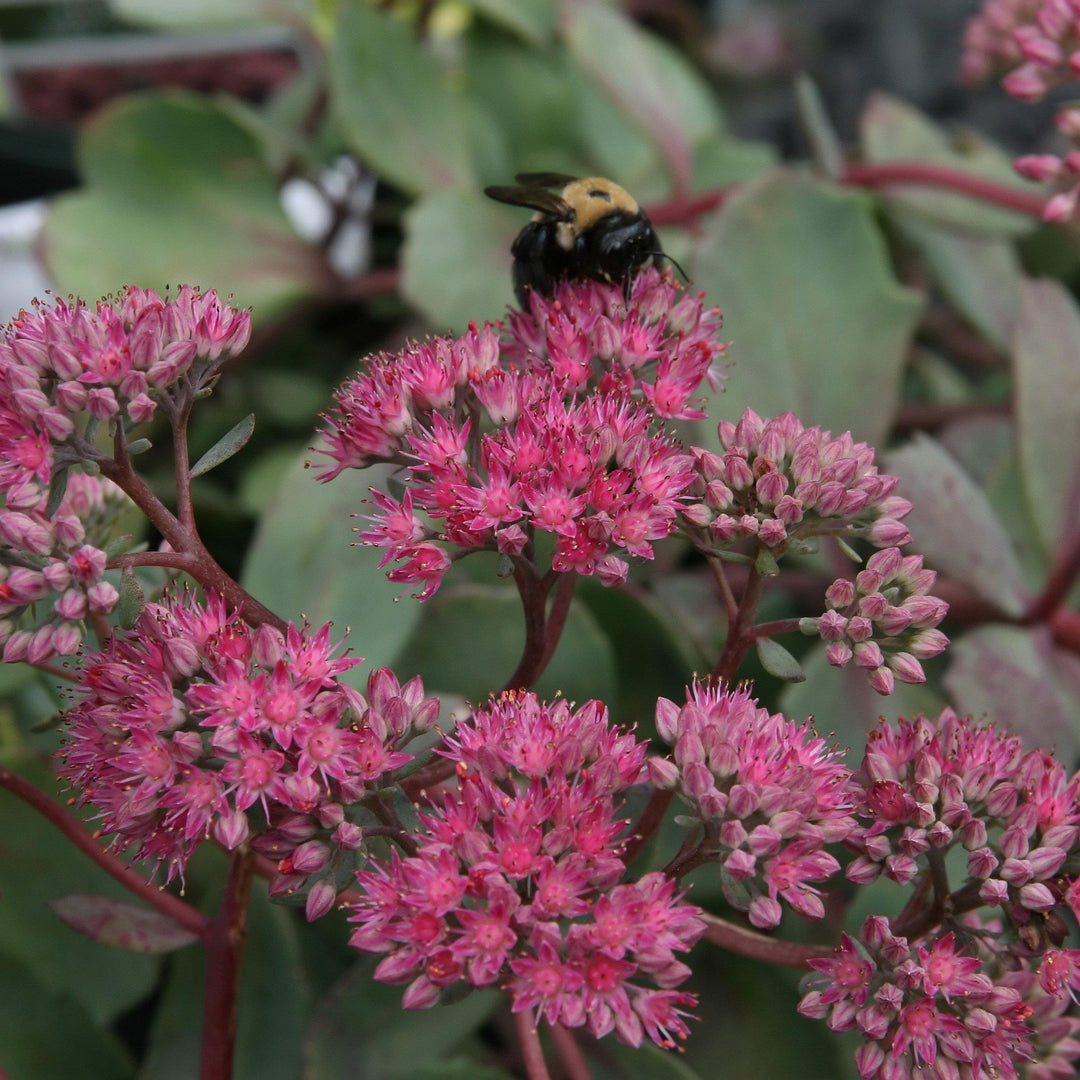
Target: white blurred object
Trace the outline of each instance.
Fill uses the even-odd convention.
[[[34,297],[41,297],[51,284],[37,256],[35,245],[45,218],[47,200],[41,199],[0,207],[0,324],[6,323],[23,308],[28,308]]]
[[[310,242],[323,243],[330,237],[326,252],[327,259],[334,271],[343,278],[355,277],[368,267],[371,256],[371,232],[368,216],[374,202],[376,180],[374,176],[362,172],[353,158],[343,156],[320,175],[318,185],[302,177],[287,180],[280,191],[281,205],[299,235]]]

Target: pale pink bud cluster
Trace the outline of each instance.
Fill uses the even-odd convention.
[[[1000,907],[1031,949],[1054,944],[1054,926],[1061,922],[1054,910],[1071,900],[1063,870],[1080,836],[1080,778],[1068,775],[1063,766],[1044,750],[1025,752],[1020,739],[946,710],[935,720],[924,717],[881,725],[870,734],[863,765],[855,777],[863,792],[858,814],[864,822],[846,840],[858,854],[845,870],[849,880],[865,885],[882,875],[904,885],[926,868],[929,858],[940,863],[950,851],[966,852],[966,875],[983,905]]]
[[[597,1038],[612,1032],[635,1047],[646,1037],[665,1047],[685,1036],[691,995],[675,990],[690,970],[677,956],[697,941],[704,929],[696,908],[683,902],[672,880],[657,872],[621,885],[624,821],[616,817],[619,795],[643,778],[645,746],[610,723],[604,705],[594,700],[575,710],[567,702],[542,703],[532,694],[510,692],[492,700],[459,725],[445,755],[456,764],[457,787],[445,791],[423,817],[415,855],[397,857],[356,875],[362,895],[353,905],[353,947],[384,956],[374,974],[379,981],[408,984],[403,1001],[406,1008],[427,1008],[454,984],[501,988],[511,995],[514,1011],[568,1027],[585,1027]]]
[[[990,0],[969,23],[965,33],[964,74],[973,81],[985,77],[993,68],[1012,67],[1001,83],[1008,93],[1024,102],[1039,102],[1052,88],[1080,79],[1080,2],[1076,0]],[[1075,215],[1080,197],[1080,150],[1064,154],[1023,155],[1014,163],[1019,174],[1040,182],[1054,181],[1069,186],[1048,200],[1042,214],[1046,221],[1065,222]],[[1074,142],[1080,137],[1080,110],[1069,104],[1058,111],[1056,121],[1061,133]]]
[[[46,515],[48,493],[24,487],[23,496],[36,495],[32,504],[10,498],[0,511],[0,641],[4,661],[40,664],[57,656],[74,655],[82,641],[88,616],[109,614],[120,597],[114,584],[104,578],[107,558],[102,546],[111,535],[116,518],[130,502],[117,486],[99,477],[73,472],[68,478],[64,496],[51,516]]]
[[[857,1031],[864,1041],[854,1055],[861,1080],[918,1080],[924,1076],[950,1080],[1012,1080],[1033,1074],[1024,1068],[1035,1056],[1031,1009],[1020,990],[998,978],[997,964],[987,965],[952,931],[917,944],[893,933],[886,918],[872,915],[864,924],[858,942],[845,934],[833,958],[808,961],[820,975],[808,979],[809,990],[798,1005],[801,1015],[825,1020],[833,1031]],[[1051,1037],[1058,1034],[1048,1017],[1047,1030]]]
[[[279,861],[280,876],[271,887],[279,895],[351,874],[367,820],[357,803],[392,781],[393,773],[412,759],[400,748],[414,735],[433,728],[439,702],[425,698],[418,678],[402,687],[386,668],[369,677],[367,697],[339,680],[359,660],[335,655],[328,624],[315,633],[291,625],[285,635],[266,625],[252,629],[214,595],[202,603],[188,593],[146,607],[132,632],[116,634],[102,651],[86,655],[67,720],[61,775],[79,790],[79,800],[97,808],[101,829],[117,850],[133,850],[138,859],[165,866],[167,880],[181,872],[195,847],[210,835],[230,850],[246,841]],[[309,917],[323,915],[333,901],[325,884],[309,893]]]
[[[695,493],[700,501],[683,512],[689,526],[707,530],[708,543],[724,547],[753,538],[780,554],[790,541],[807,538],[822,532],[866,539],[878,547],[901,546],[911,539],[901,519],[911,511],[911,504],[895,494],[898,478],[877,472],[872,447],[855,441],[849,433],[837,438],[818,427],[807,428],[790,412],[766,421],[748,408],[737,423],[721,422],[717,430],[723,453],[718,454],[699,448],[691,449],[699,479]]]
[[[896,680],[908,683],[923,683],[926,677],[920,661],[939,655],[949,643],[945,635],[937,628],[949,609],[946,602],[930,594],[937,573],[924,568],[921,556],[904,556],[899,548],[889,548],[873,554],[854,580],[838,579],[830,585],[825,595],[828,610],[820,617],[805,619],[799,624],[804,633],[819,635],[826,644],[826,656],[832,666],[843,667],[851,663],[867,671],[872,687],[883,696],[893,692]]]
[[[407,468],[406,491],[400,500],[372,489],[370,527],[360,532],[360,542],[387,548],[383,563],[398,563],[387,575],[393,581],[422,584],[420,599],[433,595],[453,560],[450,551],[496,550],[513,558],[523,553],[539,530],[554,537],[553,570],[596,576],[605,584],[620,584],[627,576],[629,558],[653,558],[653,543],[673,532],[693,474],[691,463],[664,427],[664,418],[698,416],[692,398],[723,349],[712,339],[720,319],[696,298],[687,297],[655,270],[638,276],[629,308],[617,287],[585,282],[561,285],[552,301],[534,295],[531,315],[512,313],[508,340],[488,324],[454,340],[434,339],[377,359],[338,390],[321,451],[333,460],[322,479],[378,461],[396,461]]]
[[[64,443],[68,460],[80,460],[91,448],[82,443],[75,421],[84,416],[91,421],[129,420],[139,424],[153,417],[160,393],[187,375],[193,392],[201,388],[227,356],[241,351],[250,337],[250,313],[236,310],[216,294],[184,286],[173,298],[163,298],[151,289],[131,287],[115,299],[105,298],[92,308],[79,301],[56,300],[52,306],[38,305],[32,313],[24,311],[0,331],[0,494],[23,503],[32,496],[25,489],[49,486],[56,448]]]
[[[857,823],[852,815],[856,794],[841,752],[816,734],[809,721],[801,725],[760,707],[745,688],[730,689],[696,682],[687,689],[687,702],[680,707],[666,698],[659,699],[656,714],[657,734],[672,747],[671,759],[649,759],[650,776],[658,787],[676,790],[704,825],[715,846],[725,895],[734,907],[746,911],[753,926],[772,929],[782,920],[781,900],[805,918],[821,918],[825,910],[816,885],[839,871],[839,864],[824,846],[845,839]]]

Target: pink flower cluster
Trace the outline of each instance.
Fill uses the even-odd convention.
[[[649,762],[650,775],[658,787],[676,790],[706,827],[707,843],[721,867],[724,892],[730,904],[747,912],[754,927],[771,928],[781,923],[782,900],[803,917],[820,918],[825,912],[818,889],[813,886],[839,871],[839,863],[824,846],[845,839],[854,828],[855,793],[840,750],[829,747],[808,722],[801,725],[761,708],[745,688],[732,689],[695,682],[687,691],[687,702],[681,707],[666,698],[659,699],[656,714],[657,734],[673,748],[672,760],[652,758]]]
[[[874,915],[865,921],[858,943],[845,934],[833,958],[808,962],[819,974],[798,1006],[801,1015],[826,1020],[833,1031],[857,1030],[865,1040],[854,1056],[862,1080],[913,1080],[922,1076],[953,1080],[1015,1080],[1020,1074],[1045,1080],[1073,1073],[1056,1071],[1036,1072],[1022,1065],[1036,1057],[1032,1037],[1033,1007],[1025,1002],[1021,989],[989,974],[978,956],[969,954],[951,931],[927,944],[911,945],[905,937],[894,935],[886,918]],[[1057,1043],[1070,1037],[1075,1021],[1056,1022],[1054,1007],[1045,1008],[1046,1042]],[[1077,1056],[1069,1046],[1059,1059]]]
[[[663,428],[664,419],[702,416],[693,398],[704,378],[716,379],[715,366],[723,348],[713,339],[720,317],[653,269],[638,275],[629,307],[618,287],[582,282],[559,285],[552,300],[533,294],[531,314],[511,313],[508,340],[488,324],[454,340],[433,339],[375,361],[339,389],[322,451],[332,459],[323,479],[378,461],[397,461],[407,469],[407,491],[400,500],[373,489],[371,526],[360,533],[361,542],[385,547],[390,580],[422,584],[421,600],[435,592],[452,560],[443,543],[463,551],[486,549],[517,557],[529,547],[537,530],[554,536],[553,569],[596,576],[607,585],[624,581],[629,557],[652,558],[652,543],[673,531],[693,474],[692,463]]]
[[[400,749],[410,736],[433,727],[439,702],[425,699],[418,679],[402,688],[386,668],[370,676],[367,698],[339,679],[360,660],[338,655],[327,625],[315,633],[291,626],[285,635],[266,625],[252,629],[214,595],[202,603],[188,593],[146,606],[132,632],[116,634],[102,651],[87,655],[67,720],[61,775],[77,788],[80,801],[96,806],[102,829],[118,850],[134,849],[136,858],[165,866],[167,880],[181,872],[198,842],[211,835],[230,850],[260,832],[264,851],[280,859],[277,892],[294,891],[309,882],[308,915],[322,915],[334,903],[334,875],[363,842],[363,828],[353,807],[389,780],[411,757]]]
[[[829,663],[840,668],[852,661],[868,672],[870,683],[877,692],[887,696],[894,691],[895,678],[908,683],[923,683],[926,677],[920,661],[942,653],[949,641],[937,628],[949,608],[946,602],[929,594],[937,573],[924,568],[921,556],[904,556],[898,548],[889,548],[872,555],[853,581],[839,578],[826,590],[827,613],[817,618],[801,620],[802,631],[819,635],[827,644],[826,652]]]
[[[644,778],[645,745],[609,724],[605,708],[594,700],[575,710],[565,702],[542,703],[532,693],[508,692],[479,709],[458,727],[446,753],[456,766],[458,781],[423,817],[415,855],[397,857],[357,875],[362,895],[353,903],[354,947],[384,956],[374,975],[380,982],[409,983],[403,999],[407,1008],[429,1007],[451,985],[498,986],[511,993],[514,1010],[569,1027],[586,1027],[598,1038],[613,1030],[626,1044],[639,1045],[645,1036],[666,1047],[686,1034],[685,1010],[694,997],[674,989],[690,972],[676,955],[688,949],[704,932],[695,907],[683,903],[671,879],[653,872],[630,884],[617,884],[625,871],[616,800],[626,788]]]
[[[38,490],[33,504],[11,499],[0,511],[0,638],[4,662],[26,661],[37,664],[76,652],[83,638],[87,616],[109,614],[120,597],[115,586],[104,578],[107,558],[101,545],[110,537],[111,525],[129,500],[109,481],[82,473],[72,473],[67,479],[65,494],[51,517],[46,515],[48,492]],[[25,499],[36,493],[29,486],[20,492]]]
[[[985,76],[993,67],[1014,67],[1001,83],[1008,93],[1024,102],[1040,101],[1054,87],[1080,79],[1080,0],[990,0],[969,23],[965,33],[964,74],[974,80]],[[1080,197],[1080,149],[1063,154],[1024,155],[1014,162],[1018,173],[1032,180],[1064,182],[1070,187],[1049,199],[1043,211],[1044,220],[1062,222],[1074,217]],[[1056,114],[1057,129],[1075,143],[1080,137],[1080,109],[1073,103],[1061,107]]]
[[[789,542],[826,532],[851,537],[864,537],[878,547],[902,545],[911,539],[901,520],[911,511],[911,503],[895,495],[898,479],[878,472],[872,447],[854,441],[849,432],[836,439],[818,427],[807,428],[790,412],[766,421],[748,408],[737,423],[720,422],[717,433],[724,453],[718,454],[695,447],[692,451],[699,480],[696,493],[701,501],[683,512],[692,527],[707,527],[710,544],[726,546],[745,538],[753,538],[780,553]]]
[[[1029,948],[1043,949],[1054,943],[1051,915],[1063,903],[1076,903],[1062,871],[1080,836],[1080,776],[1070,776],[1051,754],[1038,750],[1025,752],[1020,739],[946,710],[936,719],[901,720],[896,727],[884,723],[871,733],[862,767],[856,778],[863,791],[859,813],[864,822],[846,841],[859,855],[846,867],[849,880],[866,885],[881,874],[901,884],[911,881],[928,858],[939,861],[958,844],[967,850],[968,889],[986,906],[1001,906]]]
[[[189,371],[196,390],[227,355],[241,351],[250,335],[250,313],[237,311],[211,291],[204,294],[186,285],[172,298],[164,299],[151,289],[131,287],[115,300],[102,300],[92,309],[80,301],[57,300],[51,307],[40,306],[33,312],[22,312],[0,332],[0,492],[10,504],[28,505],[50,481],[57,447],[66,443],[64,463],[87,456],[88,444],[81,445],[75,422],[82,413],[97,421],[127,418],[138,424],[152,418],[162,392]]]

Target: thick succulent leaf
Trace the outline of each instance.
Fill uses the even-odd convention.
[[[737,192],[706,225],[690,271],[695,283],[725,312],[724,336],[732,340],[729,356],[736,362],[723,395],[716,399],[714,419],[738,417],[747,405],[766,417],[792,409],[806,425],[819,424],[837,434],[846,430],[875,445],[889,428],[898,402],[900,373],[922,304],[920,296],[896,282],[867,196],[797,174],[774,174]]]
[[[188,282],[234,295],[240,305],[254,305],[256,317],[263,318],[314,292],[325,274],[316,251],[295,235],[278,202],[277,186],[257,141],[219,105],[202,96],[172,91],[125,97],[110,105],[82,130],[78,152],[85,189],[53,200],[44,230],[44,258],[60,289],[93,299],[132,283],[163,288]]]
[[[241,450],[250,439],[255,427],[255,414],[251,413],[241,420],[208,450],[200,458],[191,468],[189,475],[193,478],[203,475],[229,459]]]
[[[1007,533],[981,489],[939,443],[925,435],[918,435],[910,443],[885,455],[885,470],[901,478],[899,493],[915,505],[905,522],[913,535],[916,549],[927,557],[929,563],[1009,615],[1022,613],[1027,595],[1022,572]]]
[[[1018,436],[1021,471],[1030,509],[1047,552],[1053,553],[1060,542],[1080,528],[1080,311],[1071,295],[1056,281],[1025,282],[1014,352]]]

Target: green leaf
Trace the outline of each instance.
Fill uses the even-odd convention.
[[[771,674],[788,682],[801,682],[805,680],[806,676],[798,661],[787,649],[771,638],[758,638],[755,643],[758,658],[766,671]]]
[[[898,212],[893,216],[898,230],[917,250],[941,293],[973,327],[976,331],[1001,352],[1009,351],[1020,310],[1021,267],[1014,245],[1009,241],[975,236],[958,230],[944,228],[910,213]]]
[[[402,293],[438,332],[464,332],[471,320],[499,319],[512,299],[510,244],[528,218],[499,206],[476,191],[443,191],[421,198],[405,215],[406,240],[402,253]]]
[[[278,202],[277,187],[256,141],[214,102],[202,96],[172,91],[128,96],[117,100],[80,131],[79,158],[85,189],[53,200],[44,230],[44,255],[61,291],[71,291],[92,299],[131,283],[162,288],[187,282],[233,294],[240,305],[252,305],[262,319],[311,294],[324,273],[318,254],[295,235]]]
[[[895,693],[884,698],[871,688],[866,672],[852,664],[840,669],[831,666],[826,658],[825,645],[820,642],[801,660],[806,681],[788,684],[781,693],[780,706],[785,715],[795,719],[811,716],[820,734],[835,737],[838,742],[854,751],[847,764],[856,769],[861,758],[867,734],[882,716],[891,719],[923,713],[937,715],[945,703],[926,684],[916,685],[897,682]]]
[[[803,71],[796,75],[794,86],[797,110],[800,123],[810,145],[814,163],[822,174],[834,180],[839,179],[843,169],[844,159],[842,145],[829,116],[819,88],[814,80]]]
[[[628,1046],[613,1039],[605,1041],[602,1059],[590,1073],[591,1080],[622,1080],[628,1076],[636,1080],[700,1080],[719,1076],[715,1072],[703,1073],[694,1070],[681,1053],[666,1051],[648,1042],[637,1048]],[[695,1038],[692,1032],[690,1039]]]
[[[556,0],[467,0],[468,6],[492,21],[512,31],[532,45],[542,45],[550,41],[554,33],[556,16]]]
[[[860,143],[864,159],[871,163],[918,162],[949,166],[971,175],[1007,184],[1024,193],[1039,193],[1040,186],[1019,179],[1012,166],[1012,155],[974,133],[964,132],[963,139],[953,139],[911,105],[882,93],[871,95],[860,119]],[[921,185],[891,185],[880,194],[884,203],[916,212],[927,218],[987,236],[1019,236],[1034,230],[1039,224],[1034,217],[988,205],[971,197]]]
[[[705,226],[692,271],[694,280],[725,313],[724,336],[733,342],[729,354],[736,363],[723,396],[717,398],[713,408],[734,419],[749,405],[765,417],[791,409],[805,425],[819,424],[838,434],[846,430],[874,445],[885,436],[897,407],[900,375],[922,303],[920,296],[896,282],[866,195],[796,175],[774,174],[734,195]]]
[[[460,96],[449,85],[432,54],[417,41],[407,23],[365,4],[342,3],[329,57],[333,107],[346,141],[377,173],[410,193],[475,188],[476,179],[469,151],[471,140],[468,113]]]
[[[257,883],[250,897],[248,935],[240,973],[234,1075],[240,1080],[290,1080],[302,1075],[302,1040],[311,1006],[306,977],[301,967],[296,923],[289,911],[271,903]],[[199,1054],[204,988],[204,950],[191,949],[175,954],[169,961],[168,976],[156,1009],[139,1080],[189,1080],[199,1074]]]
[[[153,909],[107,897],[91,895],[70,895],[53,900],[49,906],[66,925],[101,945],[139,953],[158,953],[174,951],[199,941],[198,936],[164,914]]]
[[[306,1075],[311,1080],[412,1080],[416,1070],[432,1069],[439,1058],[464,1044],[505,999],[495,991],[472,993],[457,1003],[420,1011],[405,1011],[401,1005],[402,987],[373,982],[373,961],[360,960],[324,999],[309,1028],[305,1049]]]
[[[658,148],[677,187],[689,188],[693,167],[694,146],[721,133],[723,123],[713,94],[682,53],[664,41],[639,28],[615,8],[591,0],[564,5],[560,29],[570,53],[615,106]]]
[[[108,0],[109,7],[122,21],[158,27],[205,31],[211,27],[238,26],[271,21],[278,21],[293,25],[307,21],[314,6],[311,0]]]
[[[255,426],[255,414],[251,413],[240,421],[199,458],[190,471],[190,476],[194,478],[204,475],[236,454],[244,447],[253,434]]]
[[[84,1004],[41,980],[35,968],[0,953],[0,999],[5,1005],[0,1011],[0,1055],[4,1076],[12,1080],[47,1080],[77,1077],[81,1080],[129,1080],[135,1074],[131,1064],[116,1038],[97,1027]],[[84,974],[71,969],[73,977]]]
[[[368,667],[351,673],[353,678],[365,680],[367,669],[391,664],[420,614],[419,604],[410,600],[395,602],[401,587],[388,582],[378,564],[382,549],[350,545],[351,516],[364,512],[363,502],[371,485],[379,480],[379,472],[347,470],[328,485],[317,482],[314,471],[305,467],[309,453],[293,464],[266,509],[245,559],[241,583],[257,598],[284,617],[295,620],[305,617],[316,627],[331,620],[340,634],[350,629],[349,645],[353,653],[367,658]]]
[[[1046,551],[1051,552],[1080,526],[1080,334],[1080,311],[1070,293],[1056,281],[1025,282],[1014,352],[1019,457],[1028,503]]]
[[[899,493],[915,505],[904,521],[914,538],[914,546],[936,568],[1008,614],[1019,615],[1024,609],[1027,593],[1022,572],[1006,532],[982,490],[938,442],[925,435],[917,435],[911,442],[885,456],[885,469],[901,479]]]
[[[436,596],[425,604],[424,616],[396,662],[402,674],[420,673],[429,691],[455,692],[476,703],[501,688],[518,664],[525,641],[520,597],[513,587],[445,584]],[[568,700],[582,701],[593,697],[609,701],[614,694],[615,669],[611,646],[587,610],[577,603],[571,610],[553,660],[537,685],[537,692],[545,698],[561,692]]]
[[[142,586],[134,570],[130,567],[125,567],[121,573],[120,596],[117,612],[118,622],[121,627],[128,630],[132,629],[142,612],[145,602],[145,598]]]
[[[80,854],[54,825],[8,792],[0,789],[0,887],[0,957],[8,963],[26,964],[49,993],[76,1000],[97,1022],[106,1024],[150,994],[160,968],[155,957],[134,955],[104,948],[67,928],[48,907],[50,903],[78,891],[128,899],[130,894],[92,861]],[[58,783],[47,766],[23,758],[4,762],[54,798]],[[0,1036],[0,1057],[4,1067],[9,1067],[4,1036]],[[0,991],[4,1015],[16,1000]],[[57,1076],[80,1076],[79,1069],[52,1073]]]
[[[1049,641],[1027,629],[1000,625],[979,627],[964,635],[949,651],[950,665],[945,677],[945,684],[958,711],[976,716],[985,715],[1002,726],[1024,736],[1029,746],[1054,749],[1063,762],[1075,761],[1080,747],[1080,704],[1074,695],[1066,692],[1062,676],[1065,671],[1062,657]]]

